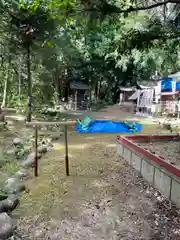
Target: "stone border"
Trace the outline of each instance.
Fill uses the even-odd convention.
[[[177,167],[170,164],[163,160],[163,158],[152,153],[144,149],[134,142],[136,140],[149,140],[153,139],[160,140],[173,140],[176,138],[180,139],[178,135],[135,135],[133,136],[127,136],[125,137],[121,136],[117,138],[117,153],[134,168],[139,172],[140,172],[144,179],[152,185],[157,189],[167,198],[176,204],[180,209],[180,171]]]
[[[33,150],[26,158],[21,164],[21,169],[17,172],[11,177],[9,177],[5,183],[3,196],[4,198],[5,199],[0,201],[0,239],[4,240],[9,238],[9,237],[13,236],[13,233],[16,227],[16,225],[12,219],[8,214],[12,212],[12,211],[16,209],[20,203],[19,197],[19,193],[26,190],[26,187],[25,180],[29,177],[28,168],[33,167],[34,167],[34,162],[35,154]],[[46,144],[41,144],[38,148],[37,150],[38,154],[38,159],[39,159],[49,151],[50,151],[52,147],[52,143],[48,143]]]

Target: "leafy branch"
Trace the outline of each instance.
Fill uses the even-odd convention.
[[[179,4],[180,2],[179,0],[168,0],[160,2],[145,6],[135,7],[131,6],[125,9],[121,9],[120,7],[114,6],[110,4],[105,1],[102,3],[98,5],[91,5],[90,1],[86,1],[89,2],[90,7],[85,8],[85,11],[90,12],[99,12],[105,15],[111,14],[114,13],[128,13],[141,11],[148,10],[160,7],[161,6],[163,6],[169,3]]]

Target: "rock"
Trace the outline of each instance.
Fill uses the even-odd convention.
[[[48,152],[52,150],[54,146],[53,144],[49,144],[47,148],[47,152]]]
[[[25,159],[22,163],[22,166],[27,167],[33,167],[35,158],[35,153],[33,153],[35,152],[31,153],[27,156],[26,161]],[[37,157],[38,157],[39,160],[41,158],[41,154],[39,152]]]
[[[60,138],[60,134],[57,132],[58,133],[54,133],[51,135],[52,141],[55,141],[59,139]]]
[[[38,238],[44,239],[44,234],[45,236],[46,229],[37,229],[36,231],[35,229],[34,236],[33,234],[34,239],[40,239]]]
[[[9,194],[12,194],[21,192],[25,190],[26,188],[26,187],[23,181],[20,180],[14,177],[10,178],[5,182],[5,184],[4,191]]]
[[[32,144],[30,145],[25,145],[24,148],[24,153],[29,153],[32,148]]]
[[[15,146],[20,145],[24,144],[23,143],[22,139],[18,138],[15,138],[13,141],[13,143]]]
[[[43,131],[47,131],[48,129],[48,128],[44,126],[44,127],[39,128]]]
[[[64,133],[62,132],[58,132],[58,131],[54,133],[53,132],[51,136],[52,140],[52,141],[56,141],[57,140],[62,136],[63,136]]]
[[[52,141],[52,139],[51,138],[47,138],[46,140],[49,145]]]
[[[8,198],[2,201],[0,201],[0,213],[5,212],[11,212],[15,209],[16,209],[20,202],[19,197],[17,195],[13,194],[11,195],[9,195]]]
[[[8,150],[7,148],[6,154],[9,155],[15,155],[16,151],[16,148],[9,148]]]
[[[6,154],[12,156],[12,155],[19,159],[21,157],[25,154],[25,150],[19,146],[18,145],[16,146],[12,147],[14,148],[9,148],[6,152]]]
[[[13,235],[14,228],[12,220],[7,214],[8,213],[1,213],[0,216],[0,239],[3,240],[7,239]]]
[[[42,140],[40,144],[45,145],[46,143],[45,139],[43,140]]]
[[[8,207],[10,211],[12,211],[17,208],[17,207],[20,203],[20,201],[18,195],[14,194],[11,194],[11,196],[10,194],[6,200],[4,200],[7,204]]]
[[[37,150],[39,152],[37,153],[44,154],[47,152],[47,146],[46,145],[43,145],[39,146]]]
[[[48,147],[53,147],[54,146],[52,142],[50,142],[49,144],[48,142]]]
[[[28,177],[28,173],[27,169],[22,168],[22,169],[19,170],[19,171],[15,173],[15,176],[19,177],[21,179],[27,178]]]
[[[19,159],[25,155],[25,152],[23,148],[18,148],[17,146],[15,153],[16,158]]]

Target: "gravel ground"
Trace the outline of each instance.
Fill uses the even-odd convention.
[[[61,145],[56,145],[56,150],[49,153],[40,161],[40,176],[36,179],[31,179],[27,182],[31,192],[22,195],[21,204],[15,213],[14,218],[16,217],[18,221],[18,227],[13,239],[18,239],[29,240],[31,239],[68,240],[158,240],[162,239],[169,240],[176,240],[180,239],[180,212],[142,179],[135,171],[116,155],[115,139],[116,135],[82,135],[72,134],[70,137],[70,170],[71,176],[65,178],[64,159],[64,152]]]
[[[155,154],[160,156],[164,158],[165,161],[180,168],[180,141],[176,140],[172,141],[159,141],[161,142],[154,141],[150,143],[146,143],[142,142],[139,143],[140,146],[155,153]]]

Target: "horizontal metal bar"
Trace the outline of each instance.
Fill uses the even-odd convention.
[[[72,126],[76,125],[76,121],[63,121],[65,122],[62,121],[60,122],[26,122],[26,125],[29,126],[37,126],[52,125],[63,125],[63,126],[67,125]]]

